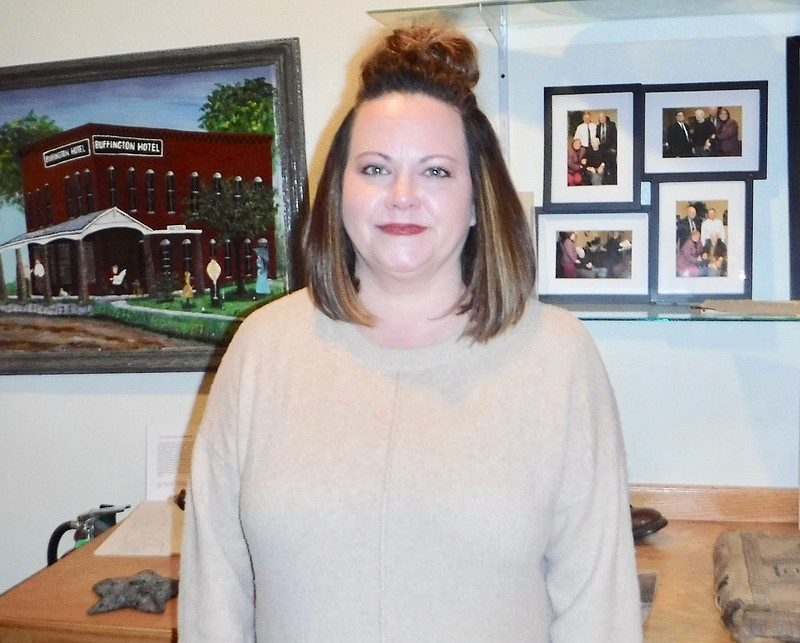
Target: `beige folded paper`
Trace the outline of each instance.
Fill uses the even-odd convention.
[[[731,300],[706,300],[694,307],[706,312],[713,312],[739,316],[766,317],[785,317],[800,316],[800,301],[758,301],[738,299]]]
[[[173,501],[143,501],[124,519],[95,551],[95,555],[102,556],[168,556],[180,553],[183,528],[183,519],[184,513]]]

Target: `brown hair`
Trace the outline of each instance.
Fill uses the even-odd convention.
[[[428,95],[454,107],[461,115],[468,153],[476,223],[470,230],[461,256],[462,276],[467,292],[456,309],[470,318],[463,334],[484,343],[520,319],[535,283],[535,260],[529,225],[505,164],[498,140],[488,119],[478,106],[473,90],[479,78],[476,49],[471,41],[461,34],[432,27],[412,27],[393,31],[362,65],[361,84],[355,104],[337,130],[325,162],[314,202],[303,230],[303,247],[310,291],[316,306],[333,319],[368,325],[373,319],[358,299],[358,284],[355,274],[355,250],[344,229],[341,216],[343,180],[355,114],[362,103],[393,92]]]

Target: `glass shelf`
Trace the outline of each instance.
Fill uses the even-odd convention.
[[[390,29],[416,22],[448,23],[461,28],[481,27],[493,23],[501,12],[506,13],[508,25],[546,25],[594,22],[614,20],[664,18],[676,17],[690,13],[695,16],[749,15],[763,13],[796,12],[798,7],[797,0],[695,0],[689,4],[658,0],[508,0],[390,9],[371,10],[366,13]]]
[[[569,311],[582,320],[587,321],[631,321],[676,322],[800,322],[800,302],[752,302],[752,310],[730,311],[719,311],[702,308],[698,305],[676,304],[653,304],[607,303],[558,303],[557,305]],[[797,313],[779,310],[783,306],[792,307],[797,304]]]

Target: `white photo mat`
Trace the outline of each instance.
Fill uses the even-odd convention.
[[[572,297],[612,296],[616,297],[637,296],[641,297],[648,295],[648,244],[648,213],[577,213],[573,214],[540,214],[537,219],[538,288],[539,295],[560,295]],[[604,278],[590,279],[557,277],[557,246],[560,232],[589,231],[598,233],[620,231],[631,240],[631,278]]]

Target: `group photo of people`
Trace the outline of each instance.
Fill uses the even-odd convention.
[[[569,134],[567,158],[567,183],[568,187],[579,186],[617,185],[617,109],[602,110],[568,111],[568,130]]]
[[[556,278],[572,279],[577,278],[622,279],[631,279],[631,269],[632,231],[571,231],[558,231],[556,245]]]
[[[672,108],[663,110],[663,158],[737,157],[742,155],[742,144],[740,126],[742,119],[742,106],[706,106],[702,107]]]
[[[726,201],[685,201],[676,203],[676,277],[727,277],[727,231],[728,205]]]

